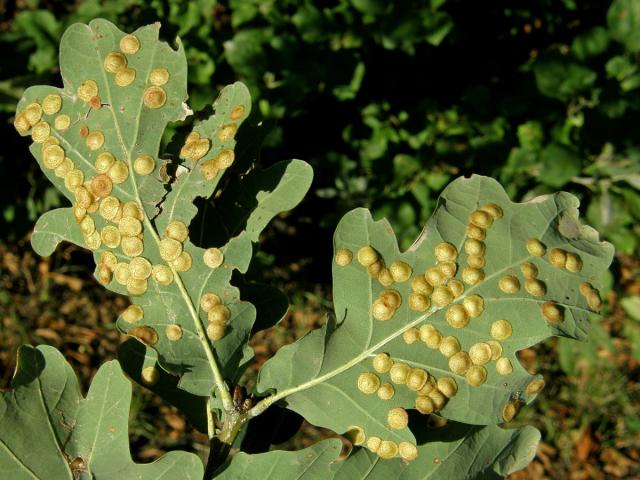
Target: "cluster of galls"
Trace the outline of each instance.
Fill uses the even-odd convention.
[[[219,296],[213,293],[209,292],[203,294],[201,298],[200,305],[201,310],[206,313],[208,322],[206,330],[208,338],[215,341],[222,339],[225,335],[227,326],[231,313],[228,307],[223,304]]]

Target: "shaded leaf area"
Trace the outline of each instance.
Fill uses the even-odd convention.
[[[104,364],[96,373],[86,398],[82,397],[76,376],[62,355],[55,348],[44,346],[36,347],[22,346],[18,354],[18,366],[9,390],[0,396],[0,476],[17,480],[47,478],[64,479],[87,478],[106,479],[119,478],[158,479],[201,479],[203,474],[202,462],[194,454],[177,451],[167,453],[153,463],[143,465],[134,463],[129,452],[128,417],[131,398],[131,384],[124,376],[117,362],[113,361]]]
[[[33,248],[41,255],[50,255],[62,240],[93,250],[98,281],[112,291],[131,296],[135,308],[118,320],[118,329],[139,339],[147,348],[144,366],[151,368],[146,378],[149,384],[164,376],[155,370],[152,359],[188,393],[197,396],[211,395],[217,375],[235,382],[254,353],[247,344],[256,318],[256,310],[230,282],[234,269],[243,272],[248,268],[259,233],[275,215],[294,207],[309,189],[312,173],[309,166],[300,161],[283,162],[263,175],[254,171],[237,180],[235,193],[242,192],[242,206],[233,211],[243,220],[216,250],[205,249],[191,242],[188,229],[197,212],[194,199],[212,196],[227,169],[233,165],[235,158],[235,134],[252,109],[248,89],[238,82],[223,89],[213,105],[214,114],[194,124],[180,151],[176,177],[170,177],[168,164],[177,160],[164,157],[160,149],[162,136],[169,122],[183,121],[191,112],[186,104],[187,68],[184,52],[178,39],[176,51],[158,39],[159,24],[142,27],[128,36],[106,20],[94,20],[88,25],[74,24],[61,39],[60,56],[63,89],[41,86],[28,88],[18,106],[16,126],[23,135],[30,134],[34,142],[30,150],[51,182],[72,202],[72,207],[49,211],[38,220],[32,238]],[[208,331],[211,305],[203,306],[202,297],[211,293],[219,304],[220,328]],[[223,229],[216,219],[207,222],[206,229]]]
[[[418,448],[420,460],[408,463],[401,460],[383,461],[378,456],[364,448],[355,448],[345,460],[337,459],[342,443],[336,439],[325,440],[306,449],[294,452],[274,451],[260,455],[237,454],[216,478],[250,479],[259,474],[264,478],[331,479],[335,480],[378,479],[421,480],[446,478],[465,479],[499,479],[523,468],[534,458],[540,434],[535,428],[529,427],[507,430],[495,426],[479,427],[452,422],[442,427],[425,430],[419,440]]]
[[[365,436],[400,443],[415,444],[414,432],[406,424],[404,409],[434,410],[446,418],[471,424],[488,425],[511,420],[523,404],[531,402],[544,385],[540,377],[532,377],[520,364],[515,353],[554,335],[584,340],[587,336],[588,315],[599,308],[600,299],[596,289],[613,256],[612,245],[600,241],[596,231],[578,222],[578,199],[564,192],[520,204],[511,202],[501,186],[489,177],[459,178],[443,191],[437,208],[421,235],[408,251],[400,252],[390,225],[385,221],[373,221],[368,211],[360,208],[346,215],[339,224],[334,239],[336,257],[333,267],[335,320],[281,350],[261,369],[257,390],[261,393],[270,391],[313,424],[341,432],[357,429]],[[430,293],[419,298],[416,277],[428,277],[431,268],[443,271],[433,252],[445,241],[458,252],[449,263],[456,262],[457,272],[449,278],[443,276]],[[402,263],[412,272],[389,282],[379,273],[372,274],[358,261],[362,247],[373,246],[376,258],[392,270]],[[485,240],[470,242],[470,215],[489,205],[497,205],[501,213],[483,228]],[[557,266],[554,248],[580,260],[580,269]],[[382,352],[398,370],[373,367],[373,360]],[[533,238],[544,251],[532,254],[528,245]],[[478,263],[480,255],[483,266],[470,277],[470,262]],[[384,304],[390,291],[394,297],[394,309]],[[426,397],[432,400],[420,408],[417,401]],[[353,261],[345,262],[345,251],[352,252]],[[504,278],[509,277],[509,290],[504,290]],[[454,282],[462,289],[453,295]],[[552,316],[544,305],[560,316]]]

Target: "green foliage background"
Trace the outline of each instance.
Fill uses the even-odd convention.
[[[187,52],[192,108],[205,107],[221,87],[239,79],[248,85],[255,102],[252,123],[263,120],[272,129],[261,155],[264,167],[282,158],[303,158],[316,170],[311,192],[285,223],[296,230],[290,237],[278,221],[267,234],[261,267],[298,264],[302,285],[330,283],[331,236],[340,216],[358,206],[370,207],[376,219],[386,216],[395,228],[401,248],[410,245],[431,213],[438,194],[450,180],[461,174],[479,173],[499,179],[515,201],[562,189],[579,196],[587,221],[615,245],[621,262],[636,265],[640,243],[640,121],[640,0],[527,0],[515,2],[459,0],[407,0],[399,3],[382,0],[226,0],[139,0],[89,1],[24,0],[0,3],[0,119],[0,179],[0,229],[8,242],[24,237],[39,214],[64,203],[30,158],[26,144],[14,131],[10,121],[25,85],[60,83],[57,54],[60,37],[69,24],[103,16],[127,31],[158,20],[162,23],[161,37],[169,41],[179,34]],[[610,370],[612,374],[574,403],[586,417],[594,401],[602,409],[609,404],[603,387],[616,390],[615,410],[622,418],[624,436],[640,432],[640,424],[634,416],[639,394],[618,387],[626,382],[597,352],[598,345],[614,345],[606,330],[595,324],[595,341],[588,347],[558,343],[559,369],[574,376],[578,373],[577,358],[588,358],[589,372]],[[630,294],[622,291],[619,263],[609,284],[626,297],[621,304],[629,316],[617,334],[630,343],[636,370],[640,355],[640,286]],[[556,426],[551,415],[545,431],[553,433]],[[594,429],[605,431],[606,424],[596,422]],[[310,255],[325,261],[307,261]]]

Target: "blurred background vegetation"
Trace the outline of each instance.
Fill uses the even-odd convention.
[[[290,215],[277,220],[263,238],[262,249],[249,276],[267,278],[290,295],[293,310],[282,325],[254,340],[260,363],[278,347],[319,324],[330,305],[331,235],[339,217],[355,206],[365,206],[394,225],[402,247],[408,247],[428,218],[443,187],[456,176],[477,173],[498,178],[516,201],[562,189],[578,195],[586,220],[617,247],[616,261],[607,277],[605,318],[593,320],[592,342],[586,345],[557,339],[520,353],[526,367],[546,375],[549,387],[518,420],[541,428],[544,438],[533,465],[513,478],[640,478],[640,442],[640,129],[640,0],[524,0],[514,1],[432,0],[392,2],[381,0],[135,0],[91,1],[21,0],[0,3],[0,134],[0,232],[0,379],[4,387],[12,374],[15,350],[20,343],[50,343],[62,349],[87,382],[98,363],[113,357],[120,337],[112,324],[126,301],[107,293],[93,280],[90,256],[69,246],[46,260],[35,257],[27,241],[37,215],[64,202],[30,159],[26,141],[16,134],[11,124],[15,106],[25,86],[43,83],[61,85],[57,58],[59,38],[69,24],[103,16],[128,31],[159,20],[162,24],[161,34],[168,42],[180,35],[188,56],[191,105],[196,111],[210,104],[222,86],[240,79],[250,87],[254,100],[253,123],[263,121],[272,128],[260,157],[264,166],[285,158],[302,158],[313,164],[316,178],[306,201]],[[175,410],[139,389],[131,412],[135,458],[144,459],[171,448],[202,449],[203,441]],[[306,425],[295,439],[301,446],[325,434]]]

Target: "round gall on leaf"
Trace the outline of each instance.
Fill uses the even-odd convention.
[[[107,173],[112,166],[116,160],[112,153],[108,152],[101,152],[96,158],[95,163],[95,167],[98,173]]]
[[[502,352],[502,347],[499,342],[498,342],[494,340],[490,340],[486,342],[490,347],[491,349],[491,360],[496,360],[501,356]]]
[[[552,302],[545,302],[541,307],[542,313],[545,319],[550,323],[557,324],[561,323],[564,319],[564,309],[560,306]]]
[[[378,450],[380,446],[382,441],[379,437],[373,436],[367,440],[367,447],[371,452],[376,453]]]
[[[115,268],[117,264],[117,259],[115,255],[111,252],[109,251],[106,251],[102,252],[99,258],[99,263],[104,265],[108,267],[112,272]]]
[[[226,330],[226,326],[224,325],[214,323],[210,323],[206,329],[207,333],[207,337],[211,340],[216,341],[221,339],[225,336]]]
[[[420,293],[412,292],[409,296],[408,302],[409,308],[413,311],[419,312],[423,312],[427,310],[430,306],[430,302],[429,298],[425,295]]]
[[[171,238],[180,242],[184,242],[188,237],[189,232],[187,227],[184,223],[180,221],[174,220],[168,224],[165,230],[165,236]]]
[[[485,383],[487,375],[487,371],[485,367],[477,365],[472,365],[466,373],[466,379],[469,384],[473,386],[477,387]]]
[[[443,285],[447,281],[447,277],[441,269],[437,267],[431,267],[425,272],[424,276],[428,283],[434,287]]]
[[[165,332],[167,339],[171,341],[177,341],[181,339],[183,333],[182,329],[179,325],[173,324],[166,326]]]
[[[456,381],[451,377],[442,377],[437,380],[437,387],[440,392],[448,398],[450,399],[457,394],[458,388]]]
[[[493,203],[490,203],[480,207],[480,210],[484,211],[488,213],[495,219],[497,219],[502,218],[503,214],[503,210],[497,205]]]
[[[502,415],[504,422],[509,422],[513,420],[519,412],[520,408],[520,403],[514,400],[507,403],[503,409]]]
[[[429,378],[429,374],[425,370],[418,368],[413,368],[409,373],[406,382],[406,387],[413,391],[419,391],[425,384]]]
[[[393,386],[389,383],[383,383],[377,391],[377,396],[382,400],[390,400],[395,394],[395,390]]]
[[[429,332],[426,336],[424,342],[428,348],[435,349],[439,349],[442,340],[442,336],[440,332],[434,329],[434,330]]]
[[[97,265],[96,270],[96,277],[99,282],[103,285],[107,285],[111,282],[112,278],[112,271],[105,265]]]
[[[565,267],[569,272],[576,273],[580,272],[582,269],[583,263],[581,259],[577,254],[571,253],[567,253],[566,264],[565,262]]]
[[[159,250],[160,255],[163,260],[170,262],[178,258],[182,252],[182,244],[178,241],[174,239],[170,238],[165,238],[160,241]]]
[[[43,112],[47,115],[53,115],[59,112],[61,108],[62,104],[62,99],[60,95],[54,94],[49,94],[43,99],[42,104],[42,108]]]
[[[391,286],[394,282],[390,272],[388,268],[383,268],[378,275],[378,280],[381,285],[385,287],[387,287]]]
[[[463,305],[455,304],[450,307],[446,310],[445,317],[447,322],[451,327],[460,329],[466,327],[469,322],[469,314]]]
[[[223,253],[220,249],[211,247],[205,250],[203,256],[203,260],[206,266],[210,268],[218,268],[224,262],[224,257]]]
[[[457,267],[456,263],[452,262],[442,262],[437,267],[446,278],[451,278],[455,275],[457,271]]]
[[[437,244],[434,250],[435,256],[438,262],[453,262],[457,259],[458,252],[455,246],[450,243],[446,242],[442,242]]]
[[[460,296],[464,293],[464,285],[461,281],[454,279],[453,279],[449,281],[447,285],[449,289],[450,289],[454,296],[454,298],[456,298]]]
[[[545,284],[541,281],[536,279],[530,279],[525,282],[525,288],[528,293],[533,296],[538,297],[544,296],[546,293],[546,288]]]
[[[415,403],[415,407],[418,412],[422,414],[432,414],[435,410],[435,406],[433,401],[427,395],[421,395],[416,398]]]
[[[233,120],[238,120],[244,116],[245,112],[245,107],[242,105],[236,105],[232,110],[230,114],[230,118]]]
[[[441,410],[446,404],[448,399],[444,395],[444,394],[437,389],[434,389],[426,395],[430,398],[434,405],[435,411]]]
[[[236,124],[228,124],[221,127],[218,132],[218,137],[221,142],[225,142],[233,138],[236,132],[237,128]]]
[[[485,260],[484,256],[478,256],[472,255],[467,257],[467,266],[476,269],[482,269],[485,265]]]
[[[78,96],[81,100],[85,102],[89,102],[92,98],[98,95],[98,86],[96,82],[92,80],[87,80],[78,87],[77,92]]]
[[[58,145],[50,145],[43,149],[42,154],[42,161],[44,166],[49,169],[54,169],[61,165],[64,160],[65,156],[65,152],[63,148]]]
[[[468,224],[466,228],[466,233],[467,237],[477,240],[481,241],[485,239],[486,237],[486,230],[482,228],[472,224]]]
[[[457,338],[453,336],[447,336],[443,337],[440,343],[439,349],[442,355],[448,358],[461,351],[461,346]]]
[[[370,246],[364,246],[359,249],[357,253],[357,257],[358,261],[362,266],[367,267],[377,261],[379,257],[377,252]]]
[[[15,129],[21,134],[25,134],[30,130],[31,126],[24,113],[20,113],[15,116],[13,124]]]
[[[335,256],[335,262],[340,266],[346,266],[350,264],[352,260],[353,255],[351,251],[347,249],[340,249],[336,251]]]
[[[526,245],[527,250],[531,256],[542,257],[546,252],[546,247],[537,239],[532,238],[527,240]]]
[[[412,279],[411,286],[412,290],[416,293],[419,293],[425,295],[430,295],[433,291],[433,287],[426,279],[423,275],[418,275]]]
[[[158,283],[162,285],[168,285],[172,283],[173,279],[173,274],[171,270],[168,266],[164,265],[154,265],[152,268],[152,278]]]
[[[122,37],[119,43],[120,50],[126,54],[133,54],[137,53],[140,47],[140,41],[134,34],[129,34]]]
[[[64,114],[57,116],[54,120],[54,127],[56,130],[63,131],[69,128],[71,121],[69,115]]]
[[[403,460],[408,461],[412,461],[416,460],[418,456],[418,452],[417,447],[413,443],[407,442],[400,442],[398,445],[398,449],[399,455]]]
[[[479,342],[472,345],[469,350],[469,355],[473,364],[478,365],[483,365],[487,363],[491,360],[492,354],[492,350],[489,344],[484,342]]]
[[[76,222],[80,224],[87,214],[86,208],[76,205],[73,209],[74,218],[76,219]]]
[[[143,382],[147,385],[153,385],[157,383],[159,379],[159,373],[156,367],[152,366],[148,366],[143,368],[141,372],[141,378]]]
[[[549,251],[549,260],[551,264],[557,268],[564,268],[566,263],[567,257],[567,252],[558,248],[554,248]]]
[[[473,295],[466,297],[463,301],[463,305],[468,314],[470,318],[475,318],[479,316],[483,313],[484,309],[484,301],[482,297],[478,295]]]
[[[139,235],[142,231],[142,225],[141,221],[135,218],[126,216],[121,219],[118,224],[118,228],[123,236],[132,237]]]
[[[134,160],[133,167],[134,171],[139,175],[148,175],[152,173],[155,167],[155,162],[153,158],[149,155],[140,155]]]
[[[25,119],[29,122],[30,126],[34,126],[41,120],[43,112],[41,105],[35,102],[34,102],[26,106],[22,114],[24,115]]]
[[[82,171],[74,168],[66,175],[64,180],[65,186],[68,190],[73,191],[78,187],[82,185],[84,181],[84,175]]]
[[[126,202],[123,206],[122,212],[124,217],[131,217],[142,221],[144,218],[142,210],[137,202],[132,201]]]
[[[389,410],[387,418],[387,421],[390,427],[390,428],[398,430],[401,429],[406,428],[408,424],[408,415],[405,409],[400,407],[396,407]]]
[[[472,286],[477,284],[484,280],[485,277],[484,270],[479,268],[469,267],[465,267],[462,272],[462,278],[463,282],[467,284]]]
[[[419,395],[427,395],[437,388],[436,383],[436,382],[433,377],[430,377],[425,384],[418,392]]]
[[[176,259],[171,262],[171,264],[176,271],[181,272],[186,272],[191,268],[192,264],[192,256],[188,252],[184,251]]]
[[[417,328],[411,328],[402,333],[403,339],[406,344],[412,344],[419,340],[420,336]]]
[[[145,280],[151,276],[152,268],[151,264],[146,258],[140,257],[135,257],[130,261],[129,266],[130,271],[133,278],[139,280]]]
[[[373,367],[378,373],[385,373],[389,371],[393,365],[393,362],[387,353],[379,353],[374,357],[372,361]]]
[[[103,132],[99,131],[93,131],[87,136],[85,140],[87,148],[92,151],[101,148],[104,144],[105,138]]]
[[[402,298],[400,294],[397,290],[386,290],[381,292],[379,298],[382,302],[390,308],[396,309],[400,306],[402,302]]]
[[[378,376],[372,373],[368,372],[359,375],[357,382],[357,386],[359,390],[363,393],[368,394],[372,394],[376,392],[380,386],[380,380]]]
[[[154,85],[158,86],[162,86],[168,82],[170,76],[169,71],[165,68],[157,68],[150,71],[149,77],[149,82]]]
[[[122,285],[126,285],[131,275],[131,273],[129,269],[129,265],[125,263],[118,263],[114,271],[114,275],[117,282]]]
[[[128,166],[123,161],[117,160],[109,169],[107,173],[112,180],[114,184],[118,184],[122,183],[128,178],[129,174]]]
[[[541,378],[536,378],[529,383],[525,389],[525,393],[528,395],[534,395],[538,393],[543,389],[545,385],[545,381]]]
[[[402,261],[394,261],[389,267],[389,271],[395,283],[401,283],[409,279],[412,273],[412,268],[406,263]]]
[[[127,282],[126,287],[127,290],[130,295],[142,295],[146,292],[148,288],[148,284],[147,280],[141,280],[130,277]]]
[[[469,368],[472,364],[471,360],[469,356],[466,352],[462,351],[455,354],[449,358],[448,363],[449,369],[453,372],[457,374],[462,375],[466,373]]]
[[[505,293],[513,294],[519,291],[520,287],[520,283],[516,276],[503,276],[499,281],[499,288]]]
[[[161,87],[155,86],[150,86],[144,91],[143,96],[143,101],[146,107],[153,109],[157,109],[162,107],[166,102],[167,97],[165,91]]]
[[[492,323],[491,328],[491,336],[498,340],[505,340],[511,337],[513,332],[512,327],[509,321],[505,320],[497,320]]]
[[[105,57],[103,62],[103,66],[106,71],[110,73],[115,73],[121,70],[127,66],[127,59],[122,53],[118,52],[109,52]]]
[[[432,324],[426,323],[419,328],[420,337],[421,341],[426,342],[428,337],[432,334],[432,333],[437,331],[435,327]]]
[[[210,139],[204,138],[190,144],[190,158],[195,161],[199,160],[207,154],[211,147]],[[219,165],[218,166],[219,168],[223,168]],[[230,166],[230,162],[228,166]]]
[[[107,197],[111,193],[113,188],[113,184],[111,179],[108,175],[104,174],[99,174],[91,179],[89,184],[89,188],[93,196],[100,198]]]
[[[85,216],[80,223],[80,228],[83,234],[83,235],[87,236],[90,235],[96,230],[94,220],[89,216]]]
[[[389,371],[389,375],[392,382],[396,384],[405,384],[408,376],[411,370],[411,369],[408,365],[404,363],[398,362],[399,363],[394,363],[391,367]]]
[[[139,326],[127,331],[128,335],[132,336],[149,346],[152,346],[156,344],[158,340],[158,335],[156,331],[152,328],[148,326]]]
[[[378,299],[373,302],[371,310],[371,314],[374,319],[381,321],[385,321],[391,319],[395,312],[395,309],[390,307],[384,303],[381,299]]]
[[[121,248],[124,254],[130,257],[136,257],[142,254],[144,250],[144,245],[142,240],[137,237],[125,237],[121,239]]]
[[[116,197],[110,196],[103,199],[100,203],[99,212],[101,216],[107,220],[112,220],[117,216],[118,211],[121,207],[120,202]]]
[[[504,357],[501,357],[497,359],[496,364],[496,370],[498,374],[503,375],[508,375],[512,373],[513,372],[513,368],[511,362],[508,358]]]
[[[209,323],[213,323],[217,324],[226,325],[230,319],[231,313],[228,307],[224,305],[220,304],[212,307],[207,313],[207,318]]]
[[[130,85],[135,81],[136,75],[136,70],[130,67],[122,68],[122,69],[115,73],[114,79],[117,86],[122,87],[126,87]]]
[[[352,425],[348,427],[344,435],[353,445],[359,446],[364,444],[365,440],[365,435],[364,431],[361,427]]]
[[[474,210],[469,216],[469,222],[474,225],[478,227],[486,229],[490,227],[493,222],[493,218],[490,214],[485,211],[481,210]]]
[[[119,230],[115,226],[111,225],[106,225],[101,231],[101,239],[104,244],[109,248],[115,249],[120,245],[121,239],[121,235]]]
[[[528,280],[537,278],[538,274],[538,269],[533,263],[529,262],[525,262],[521,264],[520,269],[524,277]]]
[[[377,451],[378,456],[383,459],[389,459],[393,458],[397,455],[398,451],[398,447],[396,443],[392,441],[388,440],[383,440],[380,445]]]
[[[384,267],[383,261],[379,260],[372,264],[367,267],[367,272],[370,277],[375,278],[379,275]]]
[[[486,250],[486,246],[483,242],[473,239],[467,239],[464,243],[464,250],[467,255],[483,256]]]
[[[454,299],[453,294],[449,288],[445,286],[436,286],[432,294],[431,301],[437,308],[441,308],[451,303]]]
[[[32,140],[37,143],[43,143],[50,135],[50,126],[46,121],[41,121],[33,126],[31,136]]]

